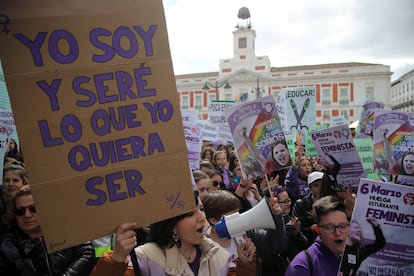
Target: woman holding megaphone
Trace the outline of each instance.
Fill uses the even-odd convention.
[[[220,246],[204,235],[204,231],[205,215],[203,209],[203,205],[198,196],[198,192],[195,190],[195,194],[197,209],[188,213],[161,221],[151,225],[150,229],[149,241],[146,243],[137,247],[137,238],[134,230],[137,226],[136,223],[125,223],[119,226],[116,231],[116,244],[114,250],[106,252],[103,257],[99,259],[91,275],[93,276],[120,275],[128,276],[137,275],[211,275],[224,276],[228,275],[228,265],[230,254]]]

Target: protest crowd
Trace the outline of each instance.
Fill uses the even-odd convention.
[[[243,173],[235,149],[231,143],[203,142],[198,169],[192,171],[197,189],[194,194],[197,210],[137,229],[137,223],[126,222],[118,227],[115,234],[49,254],[45,247],[40,223],[30,186],[30,178],[26,173],[23,155],[15,141],[11,140],[4,158],[3,181],[1,192],[0,275],[336,275],[342,253],[347,243],[347,235],[350,230],[352,213],[356,196],[349,186],[345,191],[336,189],[334,170],[327,170],[319,161],[317,156],[307,156],[305,146],[296,143],[293,165],[264,175],[252,177]],[[220,237],[215,226],[223,217],[233,213],[245,213],[258,205],[261,200],[268,200],[277,229],[249,229],[241,239]],[[371,222],[380,238],[374,249],[379,250],[385,242],[378,223]]]
[[[123,276],[194,276],[295,276],[414,275],[414,113],[385,110],[386,104],[374,100],[374,91],[392,72],[378,68],[371,74],[359,63],[350,63],[357,68],[348,72],[348,67],[320,67],[291,66],[296,71],[271,70],[264,75],[267,88],[261,92],[259,80],[270,65],[267,58],[253,56],[255,32],[251,27],[247,8],[240,9],[235,42],[235,59],[221,60],[218,76],[213,73],[194,79],[197,86],[204,80],[203,94],[184,78],[180,81],[187,91],[177,94],[162,1],[33,1],[20,5],[14,1],[5,1],[0,17],[2,21],[0,68],[6,68],[1,76],[14,109],[5,113],[10,126],[0,121],[0,152],[4,153],[0,192],[0,276]],[[361,108],[362,112],[357,129],[350,129],[347,115]],[[250,80],[257,79],[256,98],[249,100]],[[317,104],[332,105],[336,106],[328,114],[317,109]],[[219,88],[230,89],[229,78],[237,80],[232,90],[220,96]],[[364,85],[366,98],[363,104],[356,102]],[[246,60],[253,70],[240,66],[240,60]],[[371,75],[372,80],[355,76]],[[349,98],[354,108],[347,108]],[[327,117],[316,123],[316,117]]]

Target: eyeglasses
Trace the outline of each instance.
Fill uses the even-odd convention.
[[[219,182],[215,180],[213,180],[212,183],[213,186],[218,187],[216,186],[220,186],[224,183],[223,182]]]
[[[291,203],[291,199],[289,199],[282,202],[279,202],[279,204],[290,205]]]
[[[36,213],[36,209],[34,204],[31,205],[26,207],[24,207],[16,208],[15,210],[15,214],[18,216],[23,216],[26,212],[26,211],[28,208],[31,213]]]
[[[336,226],[332,224],[323,225],[319,225],[326,233],[331,234],[335,232],[337,228],[341,233],[344,233],[349,227],[349,223],[342,223]]]

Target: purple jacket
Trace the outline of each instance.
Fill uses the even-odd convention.
[[[341,259],[340,256],[335,256],[323,243],[318,236],[314,243],[308,249],[310,254],[312,258],[313,270],[313,275],[309,268],[306,255],[304,251],[300,252],[292,261],[286,271],[285,276],[294,276],[298,275],[303,276],[311,275],[320,276],[333,276],[337,275]]]
[[[298,168],[291,167],[287,173],[285,180],[285,184],[286,190],[288,193],[290,197],[294,202],[298,199],[305,197],[306,195],[310,193],[310,190],[307,183],[307,180],[305,179],[300,178],[299,173],[300,169]]]

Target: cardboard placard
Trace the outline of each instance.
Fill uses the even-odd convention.
[[[0,58],[4,67],[6,83],[10,96],[16,125],[24,151],[25,160],[48,251],[52,252],[109,234],[121,223],[135,221],[141,226],[187,212],[195,207],[180,110],[176,90],[163,8],[161,0],[148,1],[136,0],[104,1],[98,0],[85,1],[19,0],[6,0],[0,2]]]

